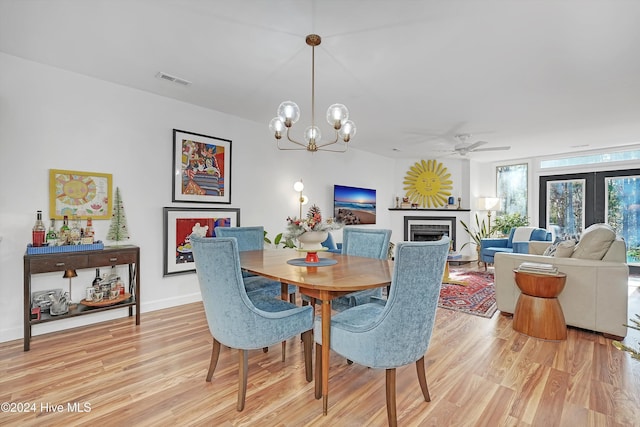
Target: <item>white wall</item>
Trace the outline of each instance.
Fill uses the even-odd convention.
[[[327,214],[332,212],[333,183],[376,188],[380,205],[377,227],[388,227],[390,201],[395,190],[388,159],[355,150],[342,154],[277,151],[266,123],[254,123],[213,111],[24,60],[0,53],[0,228],[0,341],[22,338],[23,281],[22,260],[37,210],[41,209],[47,219],[49,194],[48,185],[49,169],[65,169],[113,174],[113,185],[120,188],[132,243],[141,247],[141,308],[143,312],[199,300],[200,296],[195,274],[163,277],[163,239],[162,206],[241,208],[241,225],[264,225],[271,236],[285,230],[287,216],[298,214],[297,196],[292,187],[296,180],[304,178],[305,194]],[[230,205],[171,203],[172,132],[174,128],[232,140],[232,188]],[[124,309],[34,326],[33,335],[127,315]],[[33,290],[66,288],[69,282],[57,273],[34,276]],[[94,270],[82,270],[73,281],[73,296],[80,296],[94,275]],[[97,237],[104,240],[110,221],[94,221]]]

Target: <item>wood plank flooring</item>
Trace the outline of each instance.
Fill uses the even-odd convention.
[[[287,360],[282,363],[280,345],[270,348],[268,354],[258,350],[249,353],[249,378],[245,410],[237,413],[237,352],[224,347],[212,383],[205,381],[211,350],[211,340],[201,302],[144,314],[138,328],[130,318],[34,337],[30,352],[23,352],[21,340],[0,344],[0,402],[12,402],[14,412],[0,411],[1,426],[124,426],[386,426],[384,371],[348,364],[342,356],[331,355],[329,409],[328,416],[322,416],[322,401],[314,399],[313,384],[305,381],[301,340],[292,338],[287,344]],[[491,320],[438,308],[436,327],[426,357],[427,375],[432,401],[424,403],[413,364],[397,370],[397,405],[399,426],[640,426],[640,363],[614,348],[608,338],[570,327],[567,341],[556,343],[529,338],[512,330],[512,319],[496,313]],[[630,313],[640,313],[640,290],[631,294]],[[624,342],[637,348],[640,334],[632,330]]]

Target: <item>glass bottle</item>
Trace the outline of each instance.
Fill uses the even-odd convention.
[[[98,268],[96,268],[96,276],[93,281],[92,284],[93,287],[96,292],[99,292],[100,290],[102,280],[100,276],[100,269]]]
[[[124,295],[125,293],[124,283],[121,278],[122,277],[118,276],[116,282],[116,288],[119,292],[120,295]]]
[[[81,232],[80,221],[78,217],[74,215],[69,232],[69,240],[70,244],[75,245],[77,245],[81,243]]]
[[[84,230],[84,238],[86,239],[86,243],[90,244],[94,243],[94,235],[95,233],[92,224],[92,218],[88,216],[86,226]]]
[[[43,246],[45,240],[46,228],[42,220],[42,211],[38,209],[37,214],[37,218],[34,226],[32,230],[32,246],[37,247]]]
[[[69,231],[70,231],[68,223],[68,216],[64,214],[63,219],[63,224],[60,229],[59,236],[58,236],[60,243],[60,245],[64,245],[68,244],[69,240]]]
[[[46,235],[46,241],[49,246],[54,246],[57,244],[58,234],[55,227],[55,219],[51,217],[50,222],[50,226]]]

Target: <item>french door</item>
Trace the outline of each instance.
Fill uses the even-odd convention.
[[[588,226],[595,223],[607,223],[625,240],[627,247],[627,261],[630,266],[640,267],[640,169],[598,172],[545,176],[540,178],[539,223],[541,227],[552,230],[557,237],[563,238],[577,236]]]

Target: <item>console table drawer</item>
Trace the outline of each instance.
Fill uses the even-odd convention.
[[[118,265],[127,264],[132,264],[137,262],[137,258],[136,253],[132,251],[123,253],[122,252],[114,253],[107,253],[93,254],[89,255],[89,265],[92,266]]]
[[[31,274],[48,272],[63,271],[69,269],[78,269],[87,268],[89,264],[87,255],[64,255],[66,256],[44,257],[40,259],[36,257],[30,260],[30,270]]]

